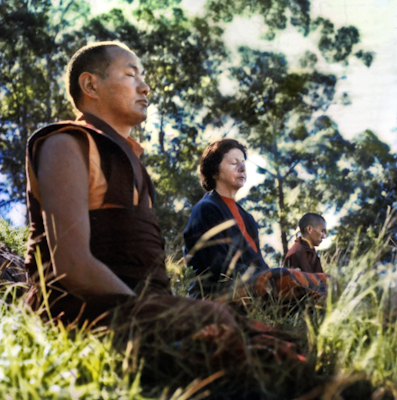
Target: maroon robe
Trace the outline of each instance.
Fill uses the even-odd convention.
[[[283,267],[288,268],[299,268],[301,271],[311,273],[323,273],[321,261],[315,249],[310,247],[309,243],[300,236],[295,242],[288,252],[284,261]]]

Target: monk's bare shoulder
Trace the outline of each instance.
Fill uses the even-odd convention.
[[[82,159],[84,162],[87,169],[88,169],[88,142],[86,137],[82,135],[77,135],[72,132],[70,133],[61,133],[55,134],[45,139],[38,149],[36,157],[38,165],[39,171],[43,169],[44,166],[53,167],[53,162],[57,166],[61,160],[69,161],[69,163],[73,162],[77,159]]]

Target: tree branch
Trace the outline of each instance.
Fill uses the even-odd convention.
[[[292,174],[292,172],[296,166],[300,163],[301,159],[300,159],[296,161],[295,164],[292,165],[285,175],[284,178],[288,177],[291,172]]]
[[[6,205],[15,201],[14,199],[9,199],[11,200],[5,200],[1,202],[0,203],[0,208]]]

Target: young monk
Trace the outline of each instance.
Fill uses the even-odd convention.
[[[321,215],[313,213],[307,213],[299,220],[299,225],[301,236],[297,238],[294,244],[288,252],[284,261],[283,267],[298,269],[305,272],[314,273],[322,273],[323,271],[320,259],[315,249],[315,247],[319,246],[327,234],[326,221]]]

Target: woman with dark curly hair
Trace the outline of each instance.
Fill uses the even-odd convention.
[[[191,253],[191,257],[188,256],[188,265],[192,266],[195,272],[200,278],[191,289],[192,294],[197,295],[202,291],[206,295],[220,290],[224,287],[229,286],[238,275],[242,276],[250,266],[257,272],[268,268],[261,255],[258,237],[258,229],[253,217],[235,202],[236,193],[246,182],[246,170],[245,163],[247,157],[245,147],[235,140],[231,139],[225,139],[208,145],[201,158],[200,165],[201,185],[207,192],[194,208],[184,233],[186,253]],[[225,228],[206,241],[202,242],[203,247],[199,248],[202,235],[226,221],[232,221],[232,225]]]
[[[257,225],[254,218],[235,201],[238,190],[244,186],[247,177],[245,164],[247,157],[245,147],[234,139],[224,139],[209,145],[205,150],[200,161],[201,186],[208,192],[194,207],[184,232],[185,248],[185,255],[188,266],[192,267],[197,277],[188,292],[195,297],[218,297],[222,294],[233,293],[234,300],[237,295],[246,298],[249,290],[250,295],[266,297],[270,291],[277,297],[289,301],[306,297],[310,293],[317,298],[325,294],[327,274],[308,274],[300,271],[281,268],[270,269],[261,256]]]

